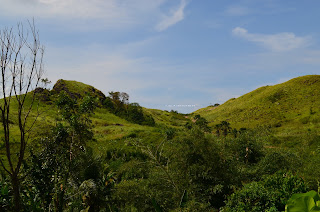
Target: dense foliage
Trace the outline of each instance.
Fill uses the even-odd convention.
[[[300,139],[298,149],[294,146],[283,146],[279,137],[274,135],[274,128],[267,126],[261,126],[254,128],[236,128],[227,120],[213,124],[202,116],[191,114],[180,114],[176,111],[147,110],[134,103],[128,103],[129,97],[126,93],[112,92],[102,102],[99,96],[84,92],[81,98],[74,94],[70,95],[72,89],[68,89],[69,93],[62,90],[58,93],[51,93],[42,106],[51,108],[48,117],[49,121],[38,128],[38,133],[31,145],[21,173],[21,200],[25,211],[270,211],[284,211],[286,204],[293,208],[301,200],[288,200],[293,194],[306,192],[310,189],[317,189],[319,158],[320,139],[317,132],[310,130],[294,139]],[[0,186],[0,211],[13,211],[13,195],[11,182],[6,174],[1,171]]]
[[[276,174],[264,177],[261,181],[248,183],[242,188],[234,193],[229,197],[225,207],[223,211],[230,211],[239,212],[252,211],[256,212],[267,211],[269,212],[274,211],[283,211],[287,201],[293,193],[305,192],[307,189],[305,183],[302,179],[295,176],[290,173],[282,172],[277,172]]]
[[[155,122],[151,115],[145,114],[144,113],[142,107],[137,103],[129,103],[129,96],[127,93],[123,92],[109,92],[109,96],[104,100],[103,105],[111,112],[131,122],[143,125],[155,126]]]

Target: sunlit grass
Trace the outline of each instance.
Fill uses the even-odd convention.
[[[236,99],[232,99],[217,107],[209,107],[201,109],[195,112],[206,118],[212,127],[224,120],[230,122],[233,127],[239,128],[243,127],[248,128],[253,128],[259,126],[271,126],[279,136],[299,136],[309,130],[314,130],[318,131],[320,126],[320,75],[310,75],[296,78],[284,83],[272,86],[265,86],[257,89]]]

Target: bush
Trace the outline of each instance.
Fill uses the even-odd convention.
[[[180,180],[178,181],[185,182],[184,186],[188,188],[189,197],[197,202],[207,204],[207,203],[212,207],[218,208],[222,206],[226,195],[229,195],[232,191],[232,187],[238,185],[240,177],[239,169],[235,160],[226,153],[219,143],[215,139],[214,137],[206,136],[207,135],[197,128],[193,128],[189,134],[184,135],[187,137],[180,136],[175,139],[176,143],[181,144],[172,150],[174,158],[170,158],[171,164],[171,168],[176,170],[179,174]]]
[[[264,156],[263,147],[262,143],[258,141],[256,137],[247,132],[244,132],[237,137],[232,140],[229,141],[228,146],[234,154],[236,159],[241,162],[243,162],[250,165],[250,164],[254,164],[258,162]]]
[[[256,173],[257,177],[268,174],[269,175],[271,175],[275,173],[280,170],[292,171],[296,171],[298,166],[299,167],[302,165],[301,160],[296,154],[288,152],[289,151],[283,152],[277,151],[273,151],[268,153],[259,162],[256,167]]]
[[[155,122],[152,116],[144,113],[142,107],[137,103],[130,103],[129,105],[128,101],[129,97],[127,97],[126,101],[120,101],[119,98],[115,98],[115,96],[110,96],[105,99],[103,104],[105,108],[106,108],[112,113],[133,123],[139,124],[142,125],[154,126]],[[118,92],[110,92],[114,95],[119,95],[122,93]]]
[[[283,211],[288,199],[292,194],[300,192],[304,192],[308,189],[302,178],[297,177],[290,173],[281,172],[277,172],[276,174],[269,176],[265,177],[262,181],[256,182],[252,182],[247,184],[241,189],[237,191],[228,198],[226,205],[223,209],[223,211],[228,212],[243,212],[250,211],[254,212],[269,211],[267,212],[276,211]]]

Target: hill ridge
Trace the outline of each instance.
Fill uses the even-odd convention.
[[[270,86],[263,86],[241,96],[237,98],[230,99],[223,104],[217,107],[213,110],[211,106],[197,110],[194,113],[205,117],[213,125],[214,125],[224,120],[226,120],[236,127],[254,127],[262,125],[267,125],[276,127],[300,124],[309,128],[316,127],[320,121],[320,112],[319,108],[320,100],[320,75],[307,75],[288,80],[286,82]]]

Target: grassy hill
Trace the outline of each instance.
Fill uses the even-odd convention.
[[[216,107],[211,106],[195,111],[194,114],[199,114],[208,120],[210,126],[214,126],[224,120],[230,122],[232,127],[237,128],[254,128],[260,126],[270,126],[274,128],[277,135],[285,137],[305,134],[306,131],[311,130],[317,131],[320,126],[320,75],[311,75],[296,78],[284,83],[272,86],[265,86],[257,89],[238,98],[233,98],[221,105]],[[96,137],[97,141],[101,142],[125,138],[134,134],[149,134],[153,132],[158,132],[160,128],[182,128],[190,120],[182,114],[154,109],[143,108],[143,113],[152,116],[156,124],[154,127],[139,125],[128,121],[112,113],[101,105],[95,112],[92,118],[93,124],[93,131]],[[98,98],[101,104],[107,95],[92,86],[80,82],[64,80],[58,80],[51,91],[40,92],[41,99],[40,103],[40,107],[41,114],[36,126],[36,132],[43,131],[46,126],[54,125],[58,110],[54,103],[57,96],[62,90],[72,97],[80,99],[86,95],[90,95]],[[12,128],[16,127],[16,121],[12,119],[13,123]],[[12,113],[16,113],[13,108]]]
[[[88,94],[89,95],[96,97],[97,97],[101,100],[104,100],[106,97],[101,91],[97,89],[92,86],[79,82],[75,81],[70,81],[61,79],[57,81],[53,88],[51,92],[53,94],[59,94],[62,90],[67,92],[71,97],[74,97],[81,98]]]
[[[266,189],[263,183],[270,185],[277,184],[290,172],[303,177],[312,189],[317,189],[319,180],[319,152],[320,142],[319,129],[320,121],[319,100],[320,76],[304,76],[273,86],[265,86],[236,99],[231,99],[221,106],[204,108],[188,115],[154,109],[143,108],[137,104],[129,103],[127,99],[113,98],[112,93],[108,97],[100,91],[91,86],[74,81],[59,80],[51,91],[39,88],[34,91],[38,94],[40,117],[36,123],[32,137],[28,146],[32,151],[26,150],[25,165],[20,175],[26,178],[21,184],[30,194],[25,204],[33,204],[30,199],[44,189],[49,198],[40,197],[43,203],[55,201],[62,192],[62,188],[66,188],[64,208],[74,209],[74,205],[81,209],[93,207],[97,202],[87,202],[84,195],[73,195],[88,185],[92,186],[94,193],[90,197],[101,203],[101,207],[117,208],[121,211],[152,211],[156,208],[172,211],[181,211],[183,200],[187,211],[217,211],[226,201],[228,196],[235,192],[254,194],[259,190],[258,195],[277,203],[279,198],[274,198],[275,193],[283,194],[283,188],[270,188],[270,193],[265,197]],[[232,128],[253,128],[261,126],[270,126],[235,133],[217,134],[214,128],[208,128],[207,121],[196,114],[208,119],[211,127],[225,120],[231,123]],[[13,102],[11,110],[11,121],[12,136],[17,142],[12,148],[11,154],[17,155],[18,134],[16,117],[17,105]],[[83,127],[77,132],[71,123],[74,119],[77,124],[77,116],[85,116],[86,123],[93,123],[89,137]],[[91,115],[89,121],[82,107],[87,100],[97,103],[97,107]],[[127,114],[134,114],[141,118],[141,112],[144,117],[152,118],[152,122],[137,122],[136,117]],[[58,123],[67,131],[54,131],[55,135],[48,132]],[[7,166],[4,145],[1,143],[0,155]],[[49,138],[43,142],[37,142],[37,138]],[[283,199],[288,199],[294,191],[290,191]],[[89,194],[91,187],[86,187],[84,193]],[[0,187],[7,181],[0,178]],[[89,106],[84,109],[89,112],[94,107]],[[65,116],[66,112],[72,111],[72,116]],[[275,178],[276,183],[264,181]],[[95,96],[95,101],[85,95]],[[86,151],[81,146],[76,143],[84,144]],[[236,205],[242,198],[234,200]],[[247,202],[248,197],[244,195],[243,199]],[[284,201],[279,207],[284,209]],[[245,183],[250,187],[242,187]]]
[[[257,89],[238,98],[231,99],[219,106],[215,107],[211,106],[195,111],[194,114],[199,114],[208,120],[210,126],[214,126],[224,120],[230,122],[232,127],[237,128],[254,128],[260,126],[270,126],[276,131],[276,135],[286,137],[304,135],[306,131],[317,131],[320,127],[320,75],[310,75],[296,78],[284,83],[272,86],[265,86]],[[157,135],[160,129],[169,128],[182,128],[190,120],[182,114],[154,109],[143,108],[143,113],[152,116],[156,124],[154,127],[136,124],[128,121],[110,112],[107,108],[102,106],[102,102],[107,96],[100,91],[89,85],[74,81],[62,80],[58,80],[51,91],[39,91],[41,99],[40,104],[40,110],[41,114],[36,125],[35,132],[45,132],[45,128],[56,123],[58,110],[54,103],[57,96],[62,90],[72,97],[80,99],[86,95],[90,95],[99,98],[101,105],[97,109],[92,117],[93,129],[96,139],[101,146],[105,141],[116,140],[132,136],[141,136],[146,137],[153,134]],[[12,120],[13,123],[12,128],[16,128],[16,121]],[[12,114],[16,113],[13,107]]]
[[[247,128],[253,128],[259,126],[270,126],[275,128],[279,135],[283,135],[296,133],[300,133],[306,130],[318,129],[320,125],[320,75],[309,75],[292,79],[286,82],[272,86],[265,86],[257,89],[238,98],[233,98],[221,105],[216,107],[211,106],[197,110],[193,113],[199,114],[209,120],[211,127],[225,120],[231,123],[232,126],[238,128],[242,127]]]
[[[30,122],[30,124],[39,113],[39,116],[34,126],[30,139],[28,147],[32,149],[37,148],[38,144],[37,139],[46,137],[49,134],[51,127],[62,121],[56,102],[59,94],[63,91],[72,98],[74,98],[81,102],[83,97],[89,95],[98,98],[98,106],[90,118],[92,122],[92,131],[94,135],[94,141],[88,142],[88,146],[92,148],[95,153],[102,156],[107,151],[114,149],[126,149],[125,145],[126,141],[132,138],[139,139],[143,139],[147,144],[156,143],[164,137],[164,131],[168,128],[183,128],[184,124],[188,121],[183,115],[178,113],[158,110],[154,109],[142,108],[144,114],[152,116],[155,122],[155,126],[140,125],[129,121],[111,112],[103,103],[107,96],[92,86],[79,82],[59,79],[55,84],[52,90],[40,89],[36,89],[39,101],[32,112]],[[19,150],[19,135],[17,114],[17,104],[13,98],[11,109],[11,134],[12,139],[11,153],[16,154]],[[0,158],[7,163],[5,155],[5,148],[4,143],[0,142]],[[0,136],[4,135],[2,127],[0,129]],[[26,157],[29,157],[29,150],[26,150]]]

